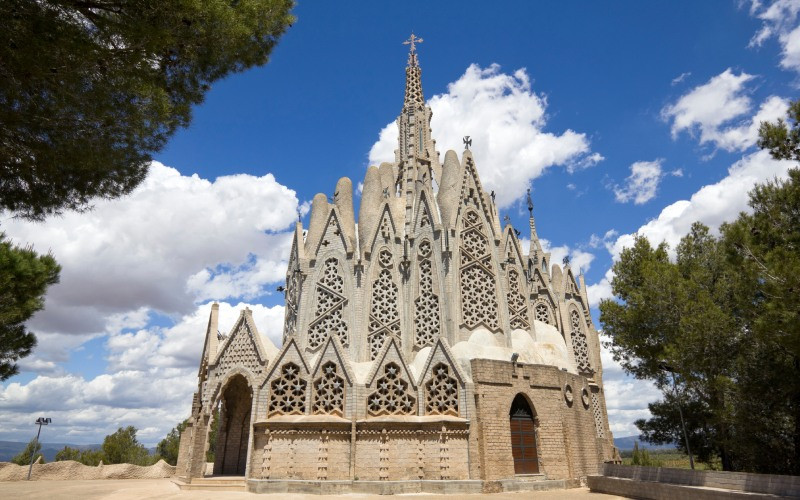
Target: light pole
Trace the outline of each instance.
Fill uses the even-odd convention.
[[[51,423],[51,418],[39,417],[35,423],[39,425],[39,428],[37,434],[31,454],[31,458],[27,480],[30,480],[31,477],[32,467],[36,453],[37,446],[39,442],[39,438],[41,431],[42,426]]]
[[[689,458],[691,470],[694,470],[694,463],[692,453],[689,444],[688,436],[682,411],[681,403],[678,394],[677,386],[674,369],[664,362],[660,362],[658,366],[661,370],[669,372],[671,374],[673,382],[673,386],[679,412],[686,447]]]

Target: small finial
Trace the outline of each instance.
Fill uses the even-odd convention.
[[[472,142],[470,136],[464,136],[462,140],[465,146],[466,151],[467,149],[468,151],[472,144]]]
[[[415,52],[415,44],[418,43],[422,43],[423,39],[419,37],[416,37],[413,32],[412,33],[409,39],[403,42],[403,44],[410,45],[410,52]]]
[[[495,201],[496,195],[494,190],[492,190],[490,194],[493,204]]]
[[[298,220],[298,222],[301,222],[302,220],[301,215],[301,211],[299,207],[296,209]]]
[[[531,196],[531,191],[529,187],[527,190],[527,207],[529,211],[531,218],[532,216],[533,204]]]
[[[505,224],[507,225],[511,223],[510,217],[506,214],[503,218]]]
[[[571,260],[569,255],[566,255],[562,260],[564,267],[568,267],[570,264]]]

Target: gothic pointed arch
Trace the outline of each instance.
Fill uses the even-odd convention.
[[[584,321],[576,305],[572,304],[569,308],[569,322],[571,342],[575,359],[577,369],[580,374],[592,375],[593,371],[590,361],[588,345]]]
[[[471,154],[468,150],[463,157],[465,161],[461,186],[460,200],[466,205],[471,205],[479,210],[482,214],[484,219],[488,225],[491,232],[491,236],[495,237],[495,226],[491,223],[494,219],[492,211],[487,201],[486,196],[482,188],[479,176],[473,159]]]
[[[367,378],[366,390],[368,394],[366,400],[367,414],[371,416],[394,415],[417,415],[417,386],[413,376],[403,358],[394,338],[390,338],[380,351]]]
[[[427,199],[428,197],[425,190],[423,190],[420,195],[417,204],[417,208],[413,226],[416,234],[427,229],[431,230],[433,229],[434,219],[431,210],[431,206]]]
[[[558,329],[559,325],[556,302],[547,284],[546,277],[538,267],[533,267],[531,271],[533,275],[531,282],[530,291],[534,319],[551,325]]]
[[[347,408],[346,403],[354,384],[354,375],[343,349],[336,336],[329,337],[321,352],[310,378],[312,382],[311,409],[311,414],[346,416]]]
[[[390,246],[381,246],[377,251],[377,257],[373,263],[372,280],[370,285],[369,306],[367,329],[367,339],[369,358],[374,360],[387,338],[394,337],[399,343],[401,334],[400,311],[400,295],[395,274],[393,270],[396,263]]]
[[[517,394],[512,403],[509,412],[511,443],[515,474],[535,474],[539,472],[538,449],[536,435],[536,413],[528,398],[523,394]]]
[[[461,296],[461,321],[467,328],[472,329],[482,325],[493,331],[499,330],[499,313],[496,289],[496,273],[492,260],[491,242],[484,223],[479,212],[472,208],[467,208],[461,218],[461,233],[459,269],[459,273]]]
[[[464,413],[465,384],[466,378],[447,342],[444,338],[439,338],[433,347],[420,374],[419,381],[421,388],[421,403],[425,414],[458,416]]]
[[[306,414],[308,390],[310,375],[309,367],[294,338],[290,338],[273,361],[260,388],[260,399],[267,401],[267,417],[279,415],[300,414]]]
[[[335,334],[343,345],[349,345],[350,339],[346,310],[348,302],[345,292],[345,286],[344,277],[338,257],[332,256],[323,261],[316,282],[314,294],[314,315],[308,327],[307,344],[309,348],[314,349],[319,348],[324,342],[328,335]]]
[[[414,301],[414,343],[417,348],[432,344],[439,337],[441,330],[441,317],[438,276],[435,270],[432,239],[424,238],[417,244],[417,263],[419,290],[418,295]]]

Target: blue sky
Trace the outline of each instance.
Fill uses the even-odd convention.
[[[426,40],[419,47],[424,92],[434,111],[433,133],[440,151],[461,150],[460,136],[472,135],[477,166],[515,226],[525,231],[527,215],[518,195],[531,185],[538,231],[558,258],[570,253],[574,267],[583,268],[593,304],[608,295],[612,261],[635,232],[675,244],[695,219],[714,227],[746,208],[746,192],[757,182],[784,174],[790,165],[772,161],[754,146],[757,123],[783,114],[787,100],[797,97],[800,68],[799,0],[781,0],[775,3],[721,2],[511,2],[486,10],[487,2],[314,2],[300,2],[295,10],[297,22],[281,40],[268,65],[218,81],[195,112],[191,127],[178,132],[155,160],[150,177],[131,197],[98,205],[91,214],[70,214],[37,225],[2,217],[3,230],[17,242],[52,251],[63,266],[62,282],[50,290],[46,309],[29,323],[41,340],[35,354],[20,363],[22,373],[0,385],[0,439],[27,440],[39,413],[54,417],[47,434],[54,440],[80,443],[96,442],[120,425],[136,425],[144,442],[154,443],[189,412],[209,301],[221,300],[223,324],[230,325],[239,306],[250,304],[262,329],[277,340],[283,315],[281,295],[273,292],[285,274],[289,225],[317,192],[331,193],[339,176],[361,181],[367,166],[394,145],[391,129],[380,135],[401,110],[407,47],[402,44],[412,30]],[[647,416],[646,403],[659,397],[649,384],[629,380],[606,356],[606,389],[612,429],[618,437],[636,433],[632,420]]]

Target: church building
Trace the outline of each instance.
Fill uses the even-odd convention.
[[[212,419],[218,418],[213,475],[245,476],[248,490],[270,492],[270,484],[288,480],[343,485],[374,481],[435,483],[441,481],[487,484],[539,479],[575,481],[600,471],[603,463],[620,460],[608,426],[598,334],[592,322],[583,276],[562,267],[541,247],[528,194],[530,246],[522,248],[519,231],[500,220],[493,196],[483,190],[472,151],[448,151],[441,158],[430,126],[432,113],[424,99],[416,43],[422,41],[412,35],[405,74],[405,95],[397,123],[399,132],[395,161],[367,168],[356,221],[351,179],[339,179],[331,202],[325,193],[314,196],[308,229],[296,223],[285,283],[285,317],[281,346],[275,346],[256,326],[246,308],[226,335],[218,334],[218,305],[212,305],[189,422],[181,437],[177,474],[188,481],[212,473],[206,462]]]

